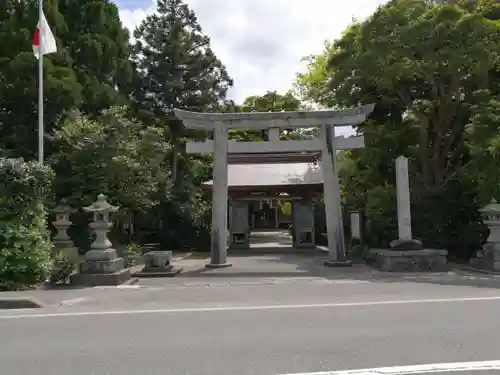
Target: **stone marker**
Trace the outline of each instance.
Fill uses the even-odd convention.
[[[408,158],[401,156],[396,159],[396,182],[397,204],[398,226],[398,239],[391,242],[390,244],[390,248],[396,250],[419,250],[423,249],[422,241],[412,239],[411,208],[410,196],[409,175]]]
[[[444,271],[448,270],[447,261],[447,250],[431,249],[424,249],[421,241],[412,238],[410,202],[409,174],[408,161],[406,157],[401,156],[396,159],[396,178],[397,200],[398,228],[398,239],[391,242],[389,249],[372,249],[369,253],[369,262],[375,267],[384,271],[395,272],[401,271],[406,272],[414,271],[418,272],[433,271]]]
[[[124,259],[117,256],[116,250],[112,248],[112,244],[107,237],[107,234],[112,227],[110,220],[110,214],[118,211],[119,207],[113,206],[106,201],[106,197],[101,193],[92,205],[83,208],[84,211],[93,213],[94,217],[94,221],[89,225],[93,230],[96,236],[95,241],[92,243],[91,248],[85,255],[85,261],[80,264],[80,273],[72,275],[71,279],[72,283],[83,285],[118,285],[130,280],[130,270],[124,268]]]

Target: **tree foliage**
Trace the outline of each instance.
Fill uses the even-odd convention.
[[[153,207],[170,192],[170,173],[167,162],[171,148],[162,132],[154,127],[146,126],[137,120],[127,118],[126,107],[116,107],[106,111],[100,116],[94,119],[83,117],[67,121],[55,134],[55,142],[59,151],[52,159],[53,168],[59,176],[68,176],[68,178],[61,177],[56,180],[55,191],[60,198],[65,197],[71,204],[79,206],[91,204],[99,193],[104,193],[113,201],[120,204],[124,210],[132,212],[141,212]]]
[[[49,169],[36,163],[26,163],[21,159],[12,159],[0,158],[0,277],[0,290],[20,289],[33,286],[45,280],[50,274],[52,265],[51,260],[52,246],[46,224],[43,203],[49,193],[53,175]]]
[[[120,89],[126,86],[132,72],[129,59],[128,34],[121,24],[116,5],[107,0],[61,0],[45,2],[45,15],[58,43],[58,53],[44,56],[44,109],[45,141],[48,153],[52,152],[51,135],[76,108],[89,115],[96,115],[102,110],[122,102],[124,95]],[[10,155],[30,159],[35,156],[37,145],[38,85],[37,62],[32,52],[32,34],[36,28],[38,15],[38,1],[30,0],[15,1],[5,0],[0,7],[0,37],[2,41],[0,48],[0,148]]]
[[[304,98],[329,107],[376,103],[376,108],[369,120],[355,129],[365,135],[367,149],[348,151],[347,156],[353,160],[342,172],[349,205],[365,205],[376,190],[379,202],[390,202],[390,199],[381,199],[379,195],[394,188],[394,159],[400,155],[408,156],[411,160],[414,220],[415,232],[426,240],[428,245],[444,246],[463,255],[468,251],[458,249],[454,235],[459,235],[464,227],[480,221],[470,174],[467,168],[475,156],[470,150],[480,148],[478,131],[486,126],[490,131],[483,140],[492,141],[493,127],[484,125],[492,120],[494,103],[498,90],[497,74],[499,69],[500,24],[493,20],[496,6],[490,1],[478,1],[474,6],[466,2],[438,4],[421,0],[394,0],[381,7],[367,21],[355,23],[346,30],[340,39],[326,45],[324,55],[309,58],[308,71],[299,75],[297,84]],[[388,206],[384,212],[371,206],[371,215],[392,217],[393,211]],[[482,237],[475,236],[475,240],[465,246],[471,251],[480,244]],[[470,205],[467,212],[453,213],[458,201],[465,206]],[[390,239],[388,235],[383,240],[372,237],[376,245],[386,245]],[[431,206],[439,211],[429,216]],[[466,143],[466,128],[470,134]]]

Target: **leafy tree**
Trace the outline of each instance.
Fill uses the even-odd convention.
[[[50,274],[52,266],[51,261],[52,246],[45,220],[46,214],[43,207],[43,203],[50,191],[53,174],[47,167],[33,162],[26,163],[21,159],[12,159],[0,158],[0,198],[0,250],[0,290],[22,289],[32,287],[46,280]]]
[[[366,22],[352,24],[339,40],[327,45],[323,56],[309,58],[309,71],[298,76],[298,85],[305,98],[329,107],[376,103],[376,108],[369,121],[356,128],[365,135],[367,149],[350,151],[349,155],[355,162],[344,181],[355,189],[350,199],[358,204],[366,204],[371,191],[376,188],[379,202],[391,201],[381,197],[380,187],[385,187],[388,195],[394,183],[394,157],[405,155],[411,159],[414,220],[415,232],[423,237],[429,246],[443,246],[463,255],[480,244],[481,237],[476,236],[466,245],[463,228],[480,221],[474,196],[474,187],[470,185],[464,166],[470,162],[470,150],[465,142],[466,128],[478,109],[491,99],[477,96],[477,91],[487,89],[491,95],[494,86],[491,73],[498,71],[499,25],[486,17],[474,7],[469,10],[458,4],[434,4],[421,0],[394,0],[379,8]],[[468,200],[469,206],[458,213],[456,200]],[[455,234],[465,242],[461,250],[457,248],[457,240],[452,238]],[[389,208],[378,207],[378,214],[392,215]],[[387,245],[388,237],[382,243],[375,239],[376,245]],[[425,227],[424,222],[433,223],[433,228]]]
[[[471,151],[471,159],[467,167],[467,171],[475,183],[480,187],[481,197],[481,203],[487,204],[493,196],[500,200],[500,126],[500,95],[492,97],[490,91],[479,91],[477,94],[479,103],[471,108],[474,114],[466,130],[467,134],[466,140]]]
[[[55,141],[59,151],[52,159],[52,165],[57,174],[63,177],[58,178],[55,187],[57,195],[61,198],[66,198],[71,203],[79,206],[92,203],[99,193],[104,193],[128,211],[133,212],[144,211],[155,206],[168,190],[169,184],[169,169],[166,163],[170,148],[162,132],[153,127],[149,127],[136,120],[127,118],[127,108],[117,107],[106,111],[97,119],[90,119],[83,117],[67,121],[55,134]]]
[[[242,105],[237,105],[230,100],[218,109],[222,112],[271,112],[294,111],[300,110],[303,107],[301,101],[290,91],[283,95],[279,94],[275,91],[269,91],[262,96],[254,95],[246,98]],[[233,130],[229,131],[230,138],[242,141],[261,141],[267,138],[267,130],[261,131],[255,131],[243,129]],[[289,130],[285,129],[281,129],[281,139],[301,139],[301,133],[295,129]]]
[[[126,107],[116,107],[103,112],[101,116],[91,119],[82,117],[67,121],[55,134],[55,143],[59,151],[51,158],[51,163],[58,176],[55,182],[54,191],[56,199],[66,198],[73,207],[80,207],[91,204],[99,193],[104,193],[110,201],[121,207],[118,217],[122,224],[134,223],[136,241],[154,242],[161,222],[161,203],[171,195],[170,169],[168,163],[168,159],[171,149],[162,131],[154,127],[149,126],[130,118]],[[76,213],[73,218],[77,228],[71,233],[74,239],[81,248],[86,248],[88,241],[87,223],[89,216]],[[124,227],[118,225],[114,234],[119,235],[118,241],[127,242],[132,238],[122,236]]]

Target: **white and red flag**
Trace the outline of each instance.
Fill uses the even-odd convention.
[[[36,58],[39,59],[40,55],[45,55],[57,52],[57,47],[55,38],[50,28],[43,12],[41,12],[41,15],[37,25],[37,27],[33,35],[33,51]]]

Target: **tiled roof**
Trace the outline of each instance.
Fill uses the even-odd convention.
[[[323,183],[323,179],[321,171],[318,165],[311,163],[286,163],[282,164],[230,164],[228,167],[228,187],[234,187],[257,186],[279,186],[302,185],[314,185]],[[212,181],[208,181],[204,185],[212,185]]]

